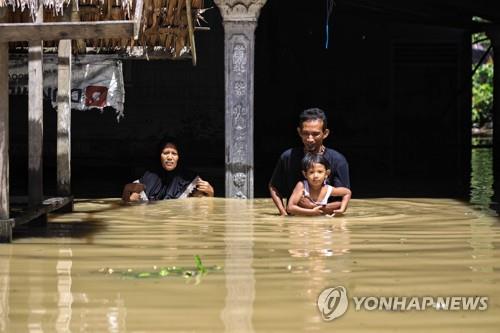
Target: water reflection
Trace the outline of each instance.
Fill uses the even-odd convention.
[[[72,277],[71,279],[72,255],[72,250],[69,248],[61,248],[59,251],[59,259],[56,266],[57,276],[58,303],[59,311],[56,321],[56,332],[69,332],[72,313],[71,307],[73,302],[73,296],[71,291]]]
[[[226,209],[226,220],[224,237],[225,251],[225,277],[226,291],[225,306],[221,313],[221,317],[225,326],[225,332],[253,332],[252,318],[253,314],[253,304],[255,297],[255,284],[254,271],[252,267],[253,261],[253,222],[244,216],[253,210],[253,201],[233,200],[227,200]]]
[[[0,331],[5,332],[8,326],[9,318],[9,297],[10,275],[10,263],[11,257],[12,245],[6,244],[1,244],[4,248],[3,254],[0,258]]]
[[[288,232],[291,244],[289,252],[292,257],[321,257],[340,256],[349,252],[349,233],[347,227],[347,220],[344,218],[334,218],[336,219],[325,218],[324,221],[319,220],[307,221],[292,221],[286,224],[286,228]]]
[[[492,147],[488,148],[473,148],[471,154],[471,185],[470,202],[484,209],[488,209],[493,195],[493,168],[492,164],[493,156]]]

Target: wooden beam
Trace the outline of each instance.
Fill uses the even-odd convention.
[[[187,18],[189,37],[191,49],[192,63],[195,67],[197,63],[196,48],[194,35],[194,31],[192,19],[191,0],[186,0],[186,8]]]
[[[0,224],[5,222],[13,227],[28,223],[48,213],[55,211],[60,211],[60,209],[65,207],[73,202],[74,198],[71,196],[67,197],[54,197],[46,199],[37,207],[24,210],[18,215],[14,218],[7,220],[0,220]]]
[[[47,40],[45,41],[68,39],[83,39],[106,38],[132,38],[134,31],[134,21],[128,21],[103,21],[81,22],[57,22],[35,23],[0,23],[0,42],[15,41],[26,41]]]
[[[139,36],[141,24],[143,7],[143,0],[136,0],[136,6],[134,16],[134,39],[137,40]]]
[[[68,196],[71,192],[71,69],[72,65],[71,54],[72,53],[71,40],[60,40],[58,50],[58,77],[57,110],[57,193],[61,196]]]
[[[43,40],[30,41],[28,55],[28,74],[29,78],[28,87],[28,133],[29,137],[28,142],[28,186],[29,206],[33,208],[39,206],[43,200],[43,171],[42,167],[43,145],[43,70],[42,66],[43,62]],[[43,22],[43,6],[40,4],[36,19],[37,23]]]
[[[9,211],[10,207],[9,202],[9,97],[8,90],[9,86],[8,79],[8,43],[0,42],[0,122],[0,220],[5,220],[9,218]],[[0,20],[2,20],[2,13],[3,9],[0,8]]]

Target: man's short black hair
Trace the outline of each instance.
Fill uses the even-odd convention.
[[[324,111],[322,109],[318,108],[308,108],[310,109],[306,109],[300,114],[299,119],[299,127],[302,128],[302,124],[307,121],[314,120],[322,120],[323,122],[323,130],[327,129],[327,118]]]
[[[302,171],[307,172],[307,170],[315,164],[318,163],[324,165],[326,170],[330,170],[331,166],[329,162],[323,154],[308,153],[303,157],[302,162]]]

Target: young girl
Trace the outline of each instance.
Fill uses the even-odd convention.
[[[305,180],[297,183],[291,196],[288,202],[288,212],[294,215],[320,215],[324,214],[322,209],[328,202],[329,196],[342,196],[341,207],[333,212],[335,213],[344,213],[351,197],[351,192],[348,188],[342,187],[334,187],[327,185],[325,180],[327,179],[331,171],[328,160],[321,154],[305,154],[305,156],[302,161],[302,170]],[[300,207],[298,204],[302,197],[307,197],[317,206],[311,209]]]

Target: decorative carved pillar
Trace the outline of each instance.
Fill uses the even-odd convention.
[[[493,171],[494,183],[493,185],[494,195],[492,199],[492,208],[499,212],[500,212],[500,29],[497,28],[486,33],[491,40],[493,47],[494,76],[493,81],[493,106],[492,110],[493,118]]]
[[[253,114],[254,54],[255,30],[259,13],[266,0],[214,0],[222,15],[225,34],[225,145],[226,180],[225,185],[225,197],[248,198],[253,198],[254,192],[253,186],[254,182],[253,170],[254,160],[253,144],[254,118]]]

